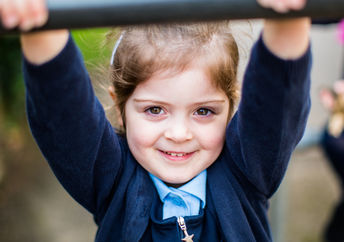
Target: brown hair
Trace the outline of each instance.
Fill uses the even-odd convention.
[[[210,23],[178,24],[137,26],[125,28],[122,33],[122,39],[116,51],[113,62],[111,66],[111,81],[113,85],[116,97],[116,104],[122,118],[123,126],[118,130],[120,134],[125,134],[125,104],[138,85],[152,76],[155,72],[166,70],[172,71],[177,73],[183,71],[190,65],[195,63],[195,60],[204,67],[214,82],[214,85],[224,91],[229,100],[229,120],[232,116],[238,95],[237,73],[239,58],[238,48],[230,28],[229,22],[212,22]],[[113,33],[109,33],[107,37],[113,37]]]

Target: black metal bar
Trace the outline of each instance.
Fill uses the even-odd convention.
[[[309,0],[305,8],[300,11],[291,11],[285,14],[280,14],[268,9],[260,7],[255,0],[68,0],[49,0],[48,5],[50,13],[50,17],[46,25],[41,28],[42,30],[51,29],[67,28],[71,29],[76,28],[86,28],[140,24],[172,22],[189,21],[206,21],[226,19],[276,18],[285,18],[305,16],[309,16],[313,18],[328,18],[332,19],[344,17],[344,0]],[[0,34],[15,33],[20,32],[17,30],[8,31],[0,27]]]

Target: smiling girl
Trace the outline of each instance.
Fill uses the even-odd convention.
[[[67,30],[63,30],[22,35],[21,39],[24,56],[24,73],[27,90],[27,107],[29,123],[34,137],[57,177],[69,193],[93,215],[98,227],[96,241],[272,241],[267,216],[268,200],[277,189],[282,179],[292,152],[303,133],[310,106],[309,96],[311,56],[309,46],[310,19],[294,19],[290,20],[266,20],[261,36],[253,48],[244,78],[241,102],[235,115],[234,108],[237,97],[237,68],[239,57],[237,45],[227,22],[212,23],[155,25],[125,28],[116,44],[111,64],[112,76],[112,85],[109,89],[120,118],[119,127],[113,128],[106,118],[103,108],[95,96],[81,56]],[[47,14],[42,0],[21,0],[22,4],[14,4],[10,1],[2,0],[1,10],[3,22],[8,28],[18,26],[25,30],[43,24]],[[264,0],[261,4],[281,12],[303,8],[304,0]]]

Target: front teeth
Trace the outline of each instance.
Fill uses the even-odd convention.
[[[181,157],[185,155],[185,153],[175,153],[165,152],[166,154],[177,157]]]

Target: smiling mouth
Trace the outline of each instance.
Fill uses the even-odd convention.
[[[164,152],[165,154],[177,157],[181,157],[186,155],[189,153],[180,153],[168,152]]]
[[[160,150],[161,153],[165,155],[164,156],[170,159],[175,160],[183,160],[187,159],[192,156],[195,152],[176,152],[164,151]]]

